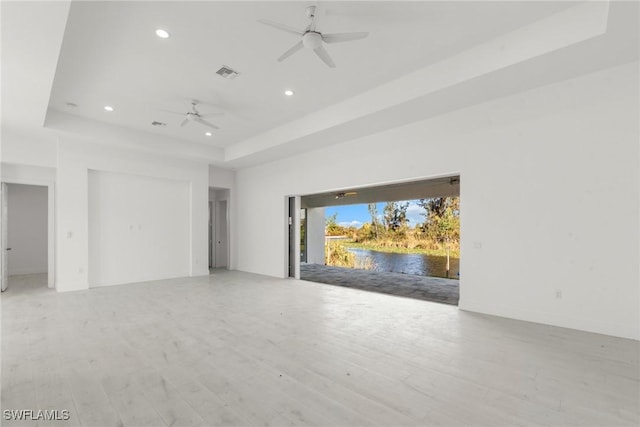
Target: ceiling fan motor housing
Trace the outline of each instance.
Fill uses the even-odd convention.
[[[312,31],[309,31],[303,35],[303,40],[302,38],[303,45],[307,48],[312,49],[316,49],[322,45],[322,37],[320,33]]]

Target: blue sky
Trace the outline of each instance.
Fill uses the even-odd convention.
[[[337,224],[346,227],[351,226],[358,228],[365,222],[371,222],[371,218],[366,204],[359,204],[357,205],[334,206],[325,208],[325,217],[328,218],[337,212]],[[407,216],[409,220],[409,225],[412,227],[419,223],[425,222],[422,214],[425,210],[417,204],[417,200],[412,200],[407,210]],[[385,202],[381,202],[376,205],[380,217],[383,213]]]

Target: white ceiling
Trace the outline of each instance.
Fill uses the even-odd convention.
[[[521,5],[513,3],[370,2],[320,3],[318,29],[324,32],[370,31],[368,39],[327,46],[338,67],[331,70],[308,51],[301,51],[280,64],[275,59],[299,40],[293,35],[280,32],[257,22],[262,17],[303,29],[307,24],[305,6],[316,2],[74,2],[71,7],[53,88],[50,107],[88,118],[183,139],[225,147],[345,99],[434,62],[446,56],[562,9],[567,4],[537,3]],[[183,118],[161,110],[186,111],[191,98],[203,101],[202,111],[225,112],[225,117],[211,120],[222,128],[211,138],[205,138],[203,126],[178,127]],[[226,80],[214,73],[224,64],[242,73],[235,80]],[[154,34],[156,28],[168,29],[172,37],[163,41]],[[155,120],[167,123],[167,128],[156,129],[150,125]],[[285,88],[292,88],[297,95],[289,99],[283,95]],[[109,115],[102,109],[108,103],[117,109]],[[78,104],[72,111],[64,106],[67,101]]]
[[[301,51],[279,64],[275,59],[297,41],[295,37],[256,22],[262,18],[302,28],[306,25],[305,7],[316,2],[120,1],[72,1],[43,6],[29,2],[2,2],[2,47],[3,87],[12,87],[2,93],[3,111],[17,103],[27,104],[2,119],[8,127],[36,109],[47,111],[46,127],[95,137],[95,133],[116,135],[141,149],[156,150],[161,146],[168,153],[201,158],[215,164],[240,167],[336,142],[442,112],[435,110],[413,118],[411,102],[438,93],[440,109],[454,109],[625,61],[637,59],[637,18],[628,18],[629,12],[638,11],[634,1],[617,11],[578,2],[529,2],[389,1],[319,2],[319,30],[323,32],[369,31],[371,36],[363,40],[326,46],[338,67],[330,69],[309,51]],[[204,127],[194,123],[180,128],[181,117],[162,110],[186,111],[190,99],[200,99],[202,112],[224,112],[224,117],[210,119],[222,128],[206,138]],[[597,53],[580,46],[607,33],[612,44],[624,40],[625,45],[612,56],[606,43],[594,44]],[[214,72],[224,64],[241,72],[235,80],[225,80]],[[524,82],[518,63],[540,71]],[[165,40],[155,37],[155,28],[166,28],[172,36]],[[464,94],[443,95],[442,89],[462,88],[467,83]],[[517,45],[527,37],[544,42]],[[297,92],[289,99],[282,94],[287,87]],[[443,77],[457,75],[458,81],[446,83]],[[168,123],[165,127],[152,127],[152,120]],[[376,114],[393,109],[382,121]],[[478,49],[485,49],[486,57],[478,59]],[[115,112],[106,112],[103,105],[113,105]],[[527,28],[537,28],[540,33],[532,36]],[[481,81],[488,76],[494,79],[489,85]],[[613,22],[623,30],[611,32]],[[553,29],[568,33],[558,38]],[[554,61],[564,67],[554,71]]]

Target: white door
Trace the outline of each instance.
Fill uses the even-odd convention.
[[[7,183],[1,183],[0,194],[1,225],[0,229],[1,257],[1,272],[0,277],[1,287],[1,291],[6,291],[8,284],[8,252],[11,248],[7,248],[8,241],[7,234],[7,194]]]
[[[215,220],[215,268],[227,267],[227,233],[227,201],[216,201]]]
[[[213,222],[214,220],[214,215],[213,202],[209,200],[209,215],[208,232],[209,262],[208,264],[210,269],[214,267],[214,255],[215,251],[214,242],[215,238]]]

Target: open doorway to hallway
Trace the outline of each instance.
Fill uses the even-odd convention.
[[[302,279],[457,305],[459,299],[460,245],[460,177],[456,176],[353,189],[303,196],[301,202],[309,218],[304,223],[308,237],[307,263],[300,266]]]
[[[228,269],[229,255],[229,220],[228,216],[230,192],[229,189],[211,187],[209,190],[209,251],[209,266],[210,272],[216,269]]]
[[[2,290],[6,291],[18,287],[30,287],[47,288],[50,283],[49,274],[50,258],[49,254],[50,236],[49,188],[45,186],[8,183],[2,183],[2,259]]]

